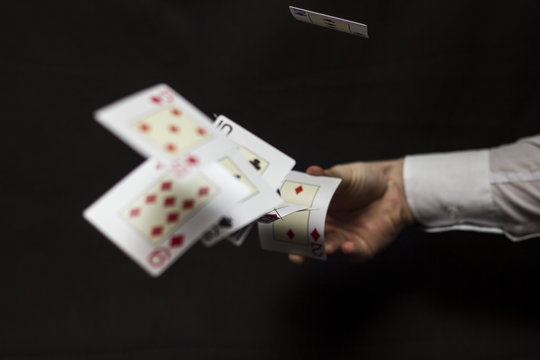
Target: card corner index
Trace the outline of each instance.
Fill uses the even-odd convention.
[[[304,9],[293,6],[289,6],[289,10],[294,19],[304,22],[311,23],[311,20],[308,15],[308,11]]]

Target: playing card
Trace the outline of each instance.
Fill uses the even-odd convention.
[[[242,127],[224,115],[219,115],[214,123],[214,127],[219,131],[223,133],[230,139],[237,144],[240,152],[251,164],[270,186],[277,189],[285,177],[291,170],[294,166],[295,160],[274,147]]]
[[[239,230],[238,230],[227,237],[228,238],[229,242],[237,246],[241,246],[245,240],[248,236],[255,224],[253,223],[252,223],[247,226]]]
[[[368,38],[368,32],[367,25],[360,23],[336,17],[303,9],[297,7],[289,6],[290,11],[294,18],[300,21],[305,22],[335,30],[336,30],[363,37]]]
[[[267,224],[259,223],[258,226],[261,245],[263,249],[297,254],[323,260],[327,258],[324,248],[324,227],[327,209],[331,199],[342,179],[319,176],[313,176],[292,170],[287,176],[280,189],[281,196],[284,202],[307,207],[305,211],[297,211],[271,223]]]
[[[191,172],[186,172],[184,166],[176,161],[166,163],[161,159],[151,158],[138,167],[88,208],[84,211],[84,217],[151,275],[158,276],[179,257],[186,252],[207,228],[228,212],[229,208],[245,197],[250,190],[222,166],[216,163],[211,163],[204,166],[192,165]]]
[[[212,121],[204,114],[166,84],[160,84],[134,94],[96,111],[95,116],[96,120],[142,155],[146,157],[158,157],[167,159],[176,158],[190,152],[202,146],[222,148],[229,146],[222,136],[217,136],[212,126]]]
[[[257,222],[262,223],[271,223],[280,219],[282,219],[293,213],[300,211],[308,210],[308,207],[303,205],[293,204],[287,203],[283,203],[264,215],[257,219]]]
[[[249,191],[242,200],[228,211],[226,216],[213,225],[201,238],[204,245],[208,246],[212,246],[225,237],[254,221],[259,217],[282,202],[281,198],[274,189],[263,179],[252,165],[238,152],[232,152],[226,157],[224,157],[218,161],[228,172],[246,187]]]

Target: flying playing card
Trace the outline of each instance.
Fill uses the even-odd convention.
[[[249,163],[256,171],[274,190],[278,188],[286,175],[293,168],[295,161],[290,157],[277,149],[247,130],[230,119],[223,115],[219,115],[214,123],[214,127],[220,132],[225,135],[237,145],[238,150]],[[236,236],[228,238],[228,240],[239,247],[247,236],[247,232],[244,236]],[[271,206],[266,210],[271,210]]]
[[[290,11],[294,18],[300,21],[305,22],[335,30],[336,30],[363,37],[368,38],[368,34],[367,25],[360,23],[312,11],[303,9],[297,7],[289,6]]]
[[[248,236],[255,224],[256,223],[252,223],[247,226],[239,230],[238,230],[227,237],[230,243],[231,243],[237,246],[240,246]]]
[[[208,147],[228,147],[221,137],[217,135],[213,129],[211,120],[194,106],[168,86],[164,84],[159,84],[118,101],[95,112],[95,119],[142,155],[146,157],[159,157],[167,159],[176,158],[203,146]]]
[[[273,187],[271,187],[248,161],[238,152],[231,152],[228,156],[219,160],[219,163],[234,177],[246,187],[250,190],[239,203],[229,209],[225,218],[221,219],[215,224],[200,238],[205,246],[212,246],[225,237],[254,221],[263,214],[267,212],[274,207],[281,203],[281,199]]]
[[[219,115],[214,123],[214,127],[219,131],[223,133],[237,145],[240,152],[249,162],[272,188],[277,189],[285,177],[291,170],[294,166],[295,160],[269,144],[230,119],[223,115]]]
[[[176,161],[167,163],[159,159],[151,158],[138,167],[88,208],[84,211],[84,217],[151,275],[158,276],[179,257],[186,252],[208,227],[227,213],[229,208],[245,197],[250,190],[220,165],[214,162],[204,166],[193,166],[190,172],[186,174],[184,166]]]
[[[292,253],[323,260],[327,258],[324,248],[324,227],[327,209],[331,199],[341,179],[319,176],[313,176],[292,170],[287,176],[280,189],[281,197],[285,202],[305,207],[310,210],[297,211],[268,224],[259,223],[258,225],[261,248],[268,250]]]

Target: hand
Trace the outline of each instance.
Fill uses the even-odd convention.
[[[338,165],[326,170],[316,166],[312,166],[307,169],[307,174],[337,177],[343,179],[329,206],[325,227],[325,245],[327,254],[342,253],[351,259],[361,261],[372,257],[379,251],[390,244],[403,228],[414,221],[413,216],[407,204],[404,189],[402,172],[403,166],[403,159],[389,161],[371,162],[360,162]],[[303,263],[305,259],[300,255],[289,254],[289,259],[295,263]]]

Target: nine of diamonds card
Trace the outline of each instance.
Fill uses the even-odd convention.
[[[122,180],[87,209],[84,213],[84,217],[149,273],[153,276],[158,276],[179,257],[187,251],[210,224],[214,223],[228,211],[229,207],[244,198],[250,190],[219,164],[213,163],[194,168],[187,176],[183,168],[179,168],[173,163],[166,164],[160,160],[152,158],[145,162]]]

